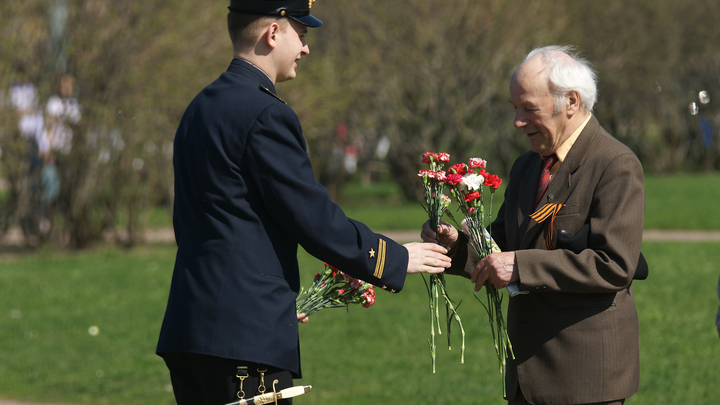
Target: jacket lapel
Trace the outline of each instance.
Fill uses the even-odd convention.
[[[519,226],[517,235],[519,244],[515,244],[521,248],[525,248],[525,240],[529,232],[536,233],[532,229],[536,222],[531,219],[530,215],[534,212],[535,208],[534,204],[540,173],[542,169],[542,160],[540,155],[536,154],[531,158],[524,171],[520,176],[521,179],[526,179],[531,182],[534,186],[529,185],[520,189],[518,201],[518,215],[517,222]]]
[[[592,134],[596,132],[599,125],[597,119],[593,116],[588,123],[570,150],[564,161],[548,187],[547,196],[553,195],[552,202],[565,204],[577,183],[573,181],[573,176],[581,166],[594,139]],[[520,211],[524,213],[524,218],[520,221],[521,225],[520,235],[524,235],[520,244],[520,249],[527,249],[533,241],[538,233],[545,227],[544,223],[538,223],[528,217],[538,208],[532,207],[530,212],[524,212],[526,203],[532,206],[534,202],[534,195],[529,197],[522,195]],[[536,167],[537,174],[535,178],[539,177],[540,167],[539,169],[540,162],[535,165],[530,165]],[[547,199],[541,201],[540,206],[544,205]],[[526,190],[532,191],[533,187],[526,187]],[[529,192],[524,190],[523,195]]]

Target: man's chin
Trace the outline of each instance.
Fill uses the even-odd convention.
[[[549,153],[548,148],[541,144],[531,143],[530,147],[532,151],[541,155],[541,156],[545,156]]]
[[[278,77],[277,82],[283,82],[291,80],[295,78],[296,77],[296,73],[293,69],[293,71],[289,73],[289,74],[282,77]]]

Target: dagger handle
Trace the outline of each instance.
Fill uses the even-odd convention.
[[[276,394],[273,392],[265,394],[260,395],[247,399],[243,399],[237,402],[231,403],[226,405],[260,405],[269,403],[274,402]]]
[[[270,403],[275,401],[275,398],[277,394],[273,392],[265,394],[264,394],[253,397],[247,400],[246,404],[249,405],[260,405]]]

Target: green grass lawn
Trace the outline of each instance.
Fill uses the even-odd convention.
[[[649,176],[645,178],[646,204],[645,229],[720,230],[720,173],[704,174],[680,174],[664,176]]]
[[[126,251],[110,246],[80,253],[67,253],[43,250],[31,255],[0,254],[0,398],[54,403],[151,405],[173,403],[166,368],[154,351],[167,296],[175,250],[171,245],[156,245]],[[432,375],[428,344],[429,324],[426,291],[421,275],[409,276],[404,291],[395,295],[379,292],[375,307],[325,310],[313,316],[310,322],[300,327],[304,377],[299,383],[313,385],[314,391],[296,399],[295,404],[366,404],[501,404],[501,384],[484,310],[471,294],[472,285],[464,279],[450,278],[448,288],[455,301],[463,300],[459,310],[467,334],[465,364],[460,364],[460,335],[455,327],[451,352],[439,339],[437,373]],[[716,294],[720,243],[690,243],[646,242],[642,248],[651,266],[651,278],[634,286],[640,320],[642,374],[640,392],[627,402],[633,404],[716,404],[720,395],[720,371],[716,364],[720,356],[720,344],[713,321],[719,303]],[[299,257],[305,287],[323,264],[302,251]],[[98,334],[90,335],[90,327],[97,327]]]
[[[107,248],[79,253],[39,252],[31,256],[2,256],[0,263],[0,397],[58,403],[108,404],[112,403],[141,404],[169,403],[170,394],[163,388],[169,383],[154,350],[167,296],[175,249],[169,245],[129,251]],[[100,331],[95,337],[88,332],[93,325]]]

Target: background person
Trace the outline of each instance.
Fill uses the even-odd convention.
[[[20,219],[20,225],[27,242],[31,247],[40,244],[36,229],[35,213],[39,204],[41,185],[41,173],[43,160],[39,153],[39,144],[43,134],[45,123],[43,112],[39,105],[39,100],[36,87],[27,72],[24,65],[19,65],[16,70],[23,80],[12,84],[9,98],[10,104],[17,113],[19,131],[22,139],[27,141],[26,157],[27,168],[18,180],[18,201],[16,214]]]
[[[526,133],[531,149],[516,160],[511,170],[504,202],[491,226],[492,236],[502,250],[466,267],[462,264],[468,252],[463,235],[446,223],[438,227],[442,242],[448,242],[453,258],[453,268],[470,268],[476,292],[488,281],[498,289],[516,281],[523,293],[509,299],[507,325],[516,359],[508,359],[506,380],[509,404],[619,404],[637,391],[639,383],[639,353],[638,322],[631,284],[638,262],[642,237],[644,209],[643,170],[635,154],[603,129],[591,112],[596,99],[596,76],[586,61],[570,53],[572,48],[551,46],[532,51],[514,73],[510,83],[511,102],[516,111],[514,126]],[[565,248],[556,248],[558,234],[563,230],[575,235],[581,234],[585,225],[587,248],[577,253]],[[556,217],[538,223],[529,216],[547,203],[563,204]],[[425,223],[422,235],[424,241],[434,241],[435,232]],[[541,181],[544,163],[549,161],[547,177]]]
[[[198,94],[184,113],[174,141],[175,195],[173,221],[178,249],[169,298],[157,348],[169,368],[177,402],[181,405],[217,405],[236,401],[239,394],[249,398],[264,391],[272,392],[274,379],[278,379],[277,391],[292,385],[292,379],[301,377],[298,325],[295,303],[300,286],[297,252],[299,244],[312,255],[352,275],[394,293],[401,290],[407,273],[438,273],[451,265],[443,247],[420,243],[400,245],[347,217],[330,199],[325,188],[315,180],[298,118],[290,107],[276,95],[275,84],[295,78],[298,64],[310,52],[304,38],[309,28],[323,24],[310,14],[311,0],[253,1],[232,0],[227,21],[235,56],[227,71]]]
[[[60,82],[59,91],[59,95],[54,95],[49,98],[46,107],[46,111],[45,128],[39,141],[39,148],[41,156],[46,156],[56,151],[66,154],[69,153],[72,147],[72,139],[73,133],[68,124],[77,124],[81,118],[81,112],[77,99],[73,97],[75,86],[75,80],[73,76],[69,75],[63,75]]]
[[[58,94],[50,97],[46,103],[44,128],[38,139],[38,147],[39,153],[42,158],[41,183],[42,188],[38,216],[38,228],[42,235],[46,235],[50,232],[52,225],[50,218],[50,211],[60,196],[62,182],[58,166],[58,152],[65,156],[71,151],[73,132],[69,124],[78,124],[81,118],[81,112],[78,100],[74,97],[75,87],[75,78],[71,75],[66,74],[61,77]]]
[[[23,77],[22,81],[17,82],[12,84],[9,97],[9,104],[17,111],[18,117],[18,128],[21,134],[22,138],[32,142],[36,142],[42,130],[44,123],[42,111],[38,107],[39,102],[37,90],[31,79],[27,74],[24,66],[18,66],[18,73]]]

